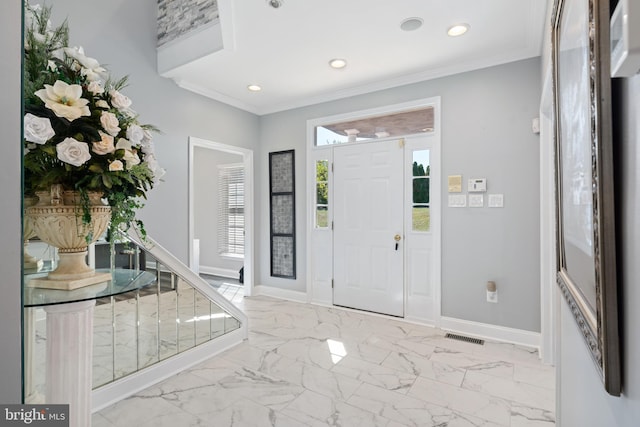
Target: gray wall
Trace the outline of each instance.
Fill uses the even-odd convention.
[[[532,59],[336,101],[269,115],[262,117],[261,152],[257,158],[258,232],[257,283],[297,291],[306,291],[306,195],[304,190],[306,177],[306,121],[310,119],[436,96],[442,96],[442,181],[444,186],[446,175],[463,174],[463,179],[485,177],[490,193],[504,193],[505,207],[501,209],[452,209],[446,207],[447,192],[443,190],[442,253],[442,312],[444,316],[532,331],[540,331],[539,276],[539,138],[531,131],[531,120],[538,115],[540,92],[540,59]],[[296,149],[296,212],[298,279],[290,280],[269,277],[268,152],[292,148]],[[485,285],[487,280],[495,280],[498,286],[499,304],[486,303]]]
[[[130,86],[123,92],[133,100],[132,108],[138,112],[143,123],[151,123],[157,125],[163,133],[154,137],[158,161],[167,171],[164,182],[149,192],[145,209],[139,214],[151,236],[187,264],[188,253],[188,190],[188,137],[193,136],[226,144],[254,149],[258,139],[259,125],[258,117],[254,115],[181,89],[171,81],[158,75],[156,69],[156,30],[157,0],[112,0],[108,1],[88,0],[81,2],[74,0],[56,0],[53,4],[53,23],[60,23],[66,16],[70,25],[71,45],[82,45],[87,55],[96,59],[107,66],[114,76],[130,75]]]
[[[240,155],[218,151],[202,147],[195,147],[193,167],[194,181],[194,238],[200,240],[200,262],[201,272],[207,272],[206,267],[231,270],[235,273],[233,277],[237,277],[237,273],[243,265],[243,261],[221,257],[218,253],[218,223],[219,193],[218,189],[219,181],[218,173],[220,165],[242,163],[243,159]]]
[[[0,127],[2,131],[2,154],[0,162],[0,234],[2,241],[0,248],[0,271],[2,278],[0,285],[0,344],[0,402],[4,404],[21,402],[21,348],[22,344],[21,329],[21,254],[22,247],[21,236],[21,205],[22,193],[20,185],[21,179],[21,89],[21,24],[22,4],[21,0],[3,0],[0,5],[0,49],[3,53],[3,69],[0,81],[0,91],[2,95],[0,103]]]
[[[562,426],[607,426],[630,427],[640,425],[640,337],[637,332],[640,322],[640,286],[640,263],[640,162],[640,75],[632,78],[617,82],[616,99],[614,106],[616,188],[616,202],[618,275],[621,309],[622,376],[623,394],[618,398],[611,397],[605,392],[581,335],[565,302],[561,302],[561,321],[559,327],[559,392],[561,396],[558,416]]]

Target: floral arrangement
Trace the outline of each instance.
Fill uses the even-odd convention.
[[[68,47],[69,31],[67,21],[55,28],[50,23],[51,8],[25,2],[24,81],[24,170],[25,192],[28,196],[39,190],[48,190],[53,184],[61,184],[63,189],[78,191],[84,208],[83,221],[90,222],[88,192],[99,192],[112,208],[111,227],[129,226],[135,219],[135,210],[142,207],[141,200],[164,174],[155,157],[151,131],[158,131],[154,126],[139,124],[137,113],[131,109],[132,101],[121,91],[126,87],[127,77],[114,81],[96,59],[86,56],[82,47]]]

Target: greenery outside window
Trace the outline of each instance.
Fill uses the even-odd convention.
[[[328,228],[328,169],[329,165],[327,160],[320,160],[316,162],[316,228]]]
[[[426,232],[430,231],[430,177],[429,150],[419,150],[413,152],[413,161],[412,186],[413,190],[412,199],[412,230]]]

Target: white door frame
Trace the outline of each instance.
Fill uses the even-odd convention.
[[[307,121],[307,177],[307,212],[306,219],[307,229],[306,260],[307,264],[306,285],[307,301],[315,304],[332,306],[332,289],[322,282],[322,289],[315,289],[314,278],[313,249],[312,245],[315,228],[315,182],[316,176],[315,160],[322,151],[332,151],[332,146],[315,146],[315,128],[326,124],[388,114],[391,114],[411,109],[430,106],[434,106],[434,131],[435,141],[432,154],[433,164],[437,165],[433,183],[437,190],[432,196],[438,203],[432,215],[437,215],[437,228],[434,232],[433,253],[435,270],[433,275],[435,299],[434,316],[433,326],[439,327],[441,320],[441,220],[442,202],[440,194],[441,176],[441,160],[440,156],[441,136],[441,98],[438,96],[404,103],[313,119]],[[404,318],[419,323],[420,319]],[[329,175],[330,187],[332,186],[332,174]],[[327,157],[332,160],[333,155],[329,154]],[[405,297],[405,314],[407,301]]]
[[[196,147],[234,154],[242,156],[245,175],[245,207],[244,211],[245,219],[245,242],[244,265],[244,288],[245,296],[252,296],[254,285],[254,203],[253,176],[253,150],[210,141],[195,137],[189,137],[188,172],[188,260],[190,268],[196,272],[194,246],[195,225],[194,212],[194,152]]]

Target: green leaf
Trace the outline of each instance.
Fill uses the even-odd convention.
[[[92,172],[100,174],[104,172],[104,170],[100,165],[96,164],[93,164],[89,166],[89,170]]]
[[[110,189],[112,188],[112,179],[110,175],[106,174],[101,174],[103,183],[105,186],[106,187]]]

